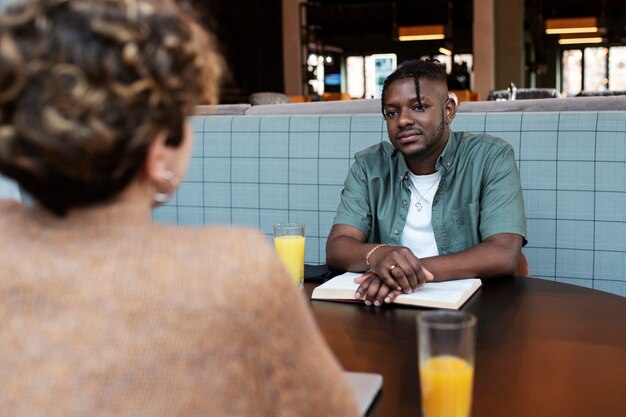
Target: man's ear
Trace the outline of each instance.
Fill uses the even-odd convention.
[[[168,154],[166,145],[167,135],[165,132],[160,132],[148,147],[144,168],[145,174],[148,180],[157,181],[161,181],[163,177],[163,173],[167,170],[167,164]]]
[[[450,125],[454,119],[456,112],[457,108],[455,100],[452,98],[448,97],[445,103],[444,109],[444,113],[445,123],[448,125]]]

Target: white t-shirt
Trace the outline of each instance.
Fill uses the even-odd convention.
[[[439,255],[432,226],[432,205],[433,199],[441,179],[441,173],[437,172],[433,174],[417,176],[409,171],[411,195],[411,202],[405,225],[400,238],[400,244],[411,249],[416,257],[422,258]]]

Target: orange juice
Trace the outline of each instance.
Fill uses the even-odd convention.
[[[302,283],[304,272],[305,237],[297,235],[276,236],[274,240],[276,250],[284,265],[292,277],[298,284]]]
[[[469,417],[472,393],[473,373],[473,368],[466,360],[453,356],[437,356],[430,359],[420,366],[420,379],[422,394],[422,405],[425,417]]]

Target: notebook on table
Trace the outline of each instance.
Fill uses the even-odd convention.
[[[382,387],[383,379],[382,375],[374,373],[356,372],[352,372],[344,371],[345,378],[354,391],[356,400],[361,414],[365,415],[375,400]]]

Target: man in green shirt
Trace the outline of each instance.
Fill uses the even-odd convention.
[[[385,80],[381,102],[390,142],[380,143],[357,153],[341,195],[341,200],[327,244],[327,263],[334,270],[368,271],[356,281],[361,284],[355,296],[377,305],[391,302],[398,294],[414,292],[425,281],[472,277],[486,278],[511,275],[515,272],[526,237],[524,206],[519,174],[511,145],[501,139],[487,135],[451,131],[450,127],[456,111],[456,104],[448,95],[446,72],[438,61],[420,60],[404,64]]]

